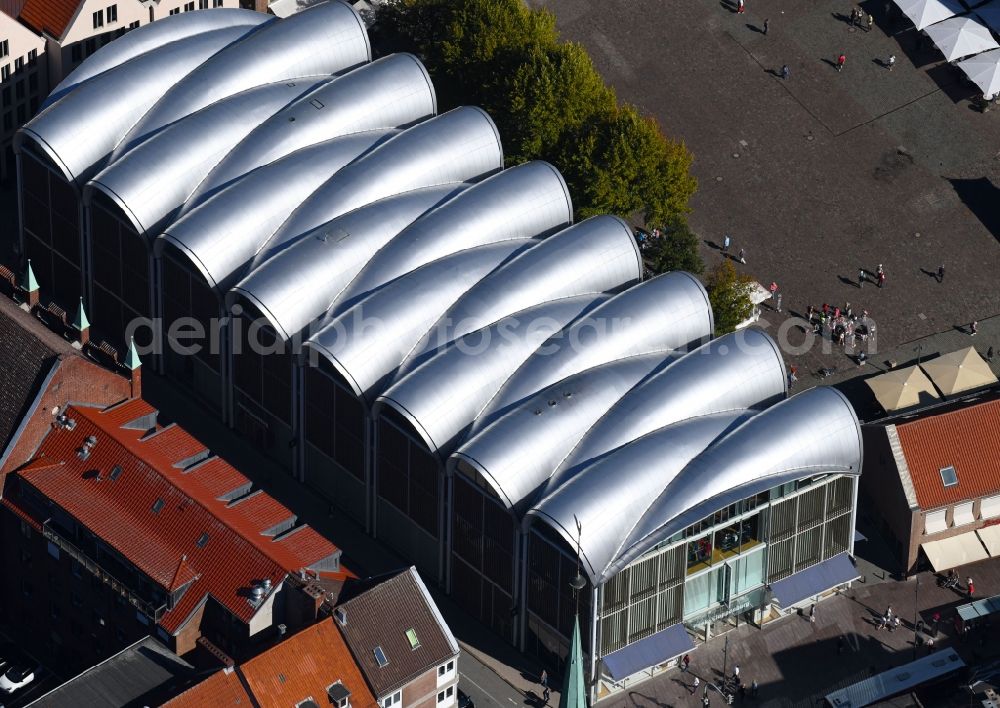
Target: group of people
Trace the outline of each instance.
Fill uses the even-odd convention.
[[[806,314],[807,320],[814,328],[814,333],[821,336],[829,335],[832,341],[844,347],[852,346],[857,338],[866,343],[869,337],[874,333],[874,324],[870,321],[867,310],[862,310],[860,317],[855,313],[850,302],[846,302],[843,308],[825,303],[819,308],[809,304]]]
[[[900,619],[894,612],[890,604],[888,605],[884,614],[880,617],[876,623],[876,630],[886,629],[890,632],[892,632],[900,626]]]
[[[882,264],[879,264],[874,275],[874,281],[878,288],[882,288],[886,281],[886,275]],[[870,273],[863,267],[859,268],[858,283],[859,283],[858,287],[863,288],[864,283],[870,281]]]
[[[872,13],[867,13],[859,6],[855,6],[851,12],[851,27],[857,26],[865,29],[869,31],[873,28],[874,20]]]

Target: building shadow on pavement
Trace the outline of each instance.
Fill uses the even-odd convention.
[[[979,220],[998,242],[1000,241],[1000,189],[986,177],[975,179],[948,179],[960,200]]]

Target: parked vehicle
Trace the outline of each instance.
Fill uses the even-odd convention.
[[[462,691],[458,689],[458,698],[457,702],[458,708],[475,708],[474,701],[466,694]]]
[[[0,694],[11,694],[34,681],[40,667],[16,647],[9,644],[0,649]]]

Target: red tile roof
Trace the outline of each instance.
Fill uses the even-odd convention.
[[[269,579],[275,589],[287,575],[322,563],[337,554],[337,547],[305,525],[272,539],[259,533],[277,516],[294,516],[274,500],[256,503],[268,512],[263,522],[246,513],[234,513],[219,496],[235,489],[249,489],[249,480],[222,462],[181,470],[172,455],[186,455],[204,448],[179,428],[157,434],[122,426],[144,417],[151,421],[155,410],[141,400],[132,400],[102,412],[94,408],[70,406],[65,414],[77,422],[73,431],[55,426],[44,440],[35,459],[16,474],[106,542],[165,590],[175,589],[194,580],[175,607],[163,614],[160,624],[174,634],[209,594],[243,622],[248,622],[258,609],[246,598],[254,582]],[[77,453],[89,435],[98,440],[84,462]],[[115,466],[122,468],[116,479],[110,477]],[[202,481],[202,471],[210,471]]]
[[[78,6],[82,4],[82,0],[25,0],[20,12],[19,19],[39,32],[45,32],[57,39],[61,39],[76,13]]]
[[[260,706],[294,706],[310,696],[319,705],[329,705],[326,688],[339,680],[350,693],[350,703],[355,708],[370,708],[375,706],[375,700],[341,635],[333,624],[333,620],[329,618],[305,629],[242,665],[239,669]]]
[[[213,674],[208,678],[168,701],[162,704],[163,708],[224,708],[228,706],[240,706],[246,708],[252,708],[253,704],[234,669],[224,669]]]
[[[927,510],[962,501],[1000,493],[1000,401],[991,401],[897,425],[897,431],[920,507]],[[955,468],[959,484],[944,488],[939,471],[948,465]]]

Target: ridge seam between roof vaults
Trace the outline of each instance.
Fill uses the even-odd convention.
[[[208,515],[221,523],[242,543],[248,544],[254,551],[273,565],[283,568],[281,562],[273,558],[265,551],[232,525],[225,514],[217,513],[210,507],[173,482],[170,476],[164,473],[157,467],[131,451],[128,446],[119,440],[114,434],[110,434],[112,441],[121,448],[125,455],[134,459],[152,471],[170,486],[198,506]],[[88,417],[90,423],[102,431],[107,431],[107,429]],[[326,539],[335,549],[340,550],[336,545]],[[309,525],[304,525],[298,528],[305,528]]]

